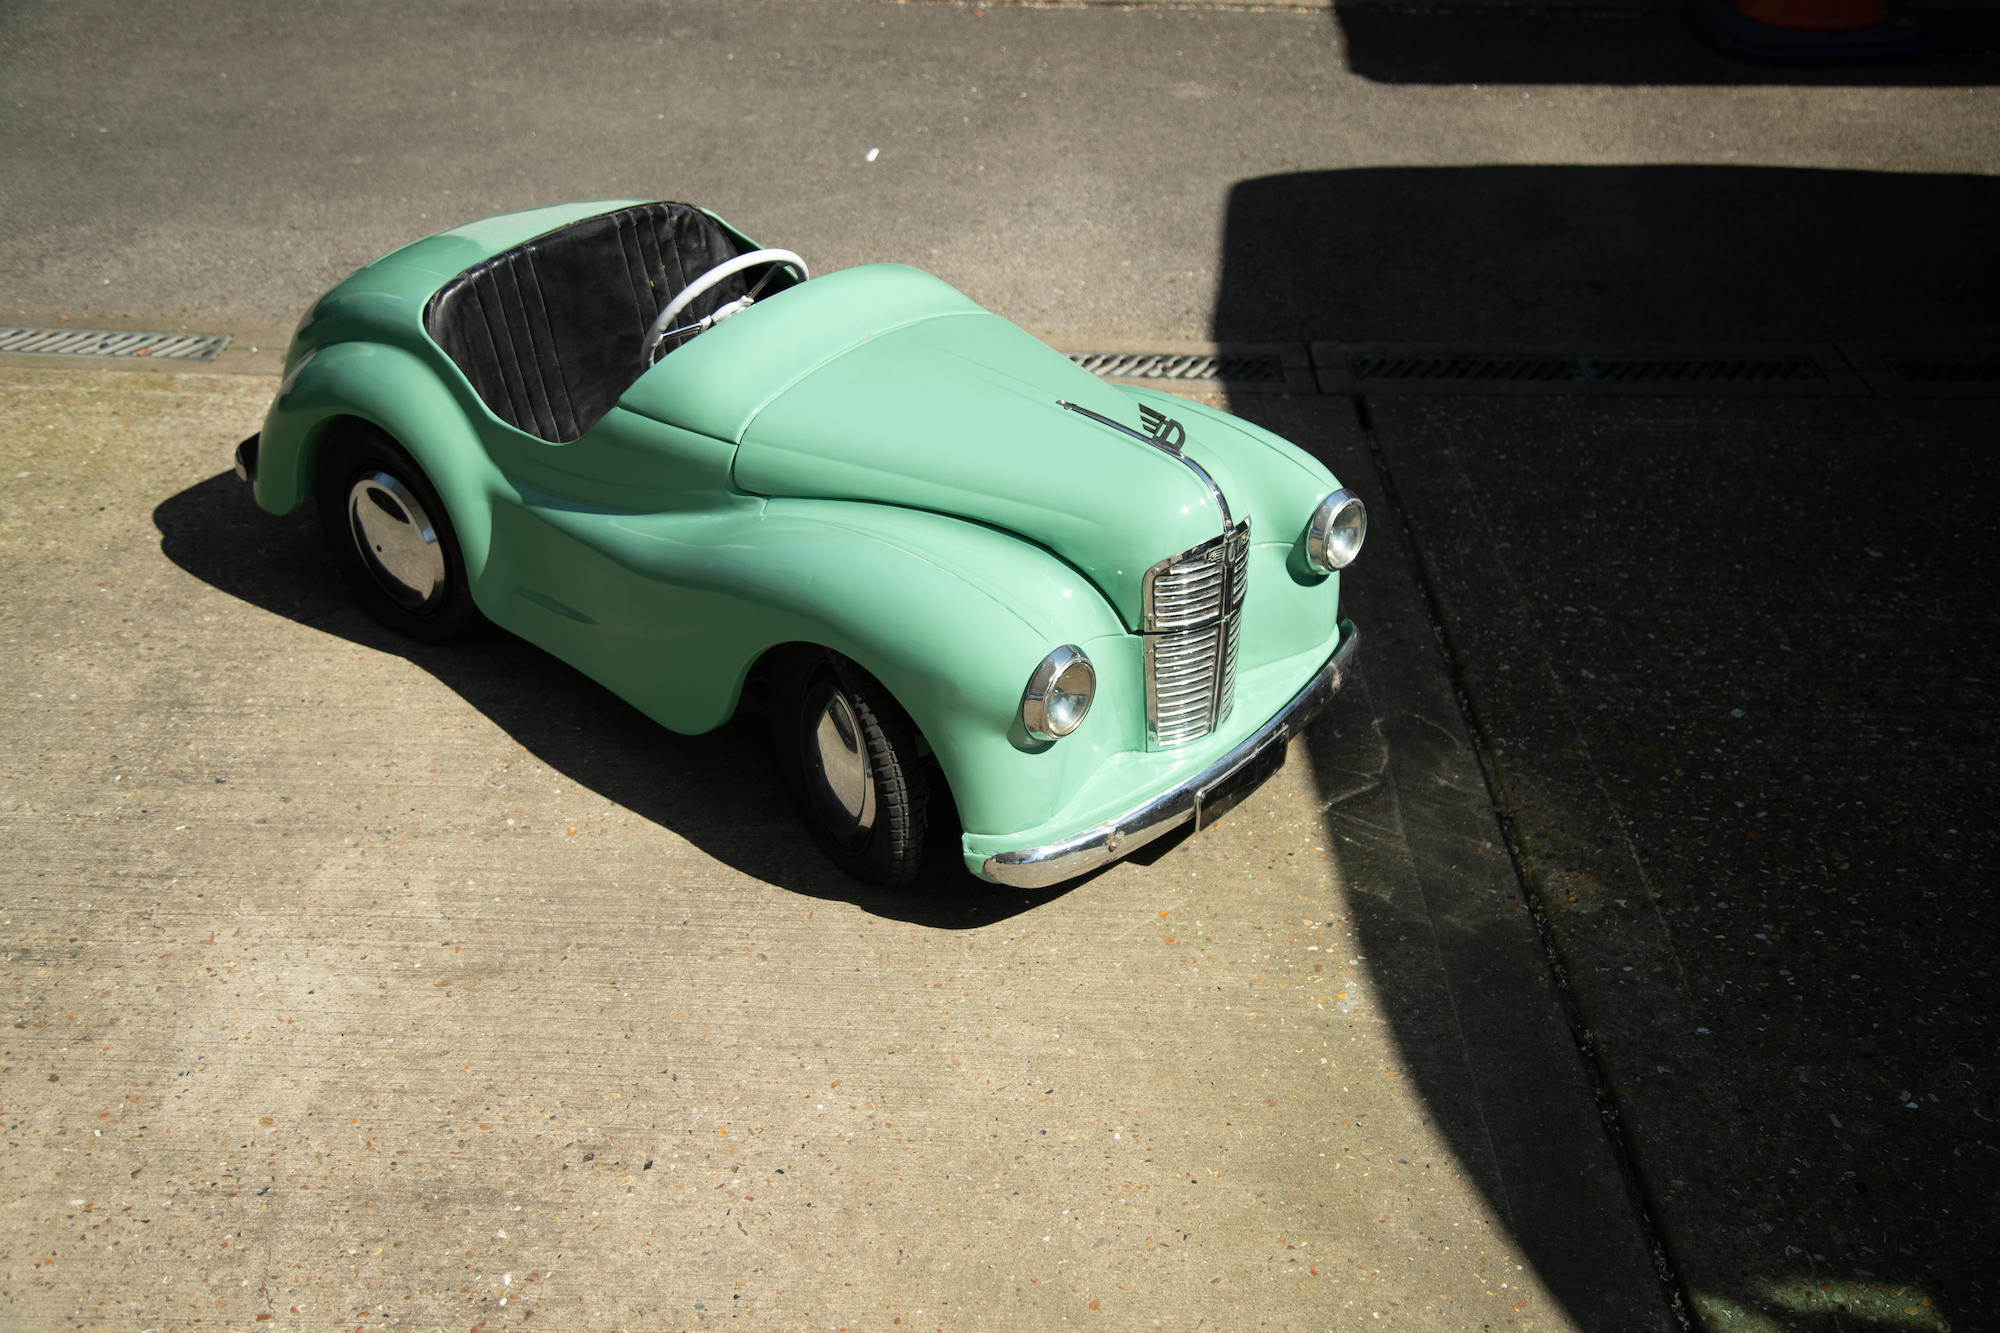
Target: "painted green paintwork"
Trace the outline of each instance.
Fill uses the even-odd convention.
[[[741,444],[733,476],[750,493],[868,500],[959,515],[1027,536],[1060,553],[1105,592],[1130,628],[1138,628],[1142,577],[1152,562],[1218,534],[1222,522],[1215,501],[1193,471],[1163,452],[1058,406],[1063,399],[1138,425],[1130,400],[1010,323],[982,309],[939,280],[916,270],[886,264],[846,270],[794,288],[707,333],[645,375],[622,400],[631,409]]]
[[[1302,530],[1315,504],[1338,483],[1313,459],[1266,431],[1184,399],[1112,388],[927,274],[886,264],[828,274],[757,305],[680,348],[639,379],[604,419],[573,443],[553,446],[497,421],[421,328],[423,304],[449,277],[494,252],[619,204],[613,200],[505,216],[425,239],[376,261],[329,293],[299,327],[264,433],[255,492],[264,508],[283,514],[309,498],[318,440],[339,417],[362,417],[392,434],[420,461],[451,513],[479,607],[494,621],[576,666],[670,729],[696,733],[726,722],[758,657],[784,642],[820,642],[861,662],[903,702],[939,758],[959,808],[971,870],[993,852],[1057,841],[1141,802],[1223,755],[1287,702],[1337,646],[1338,578],[1309,574],[1302,561]],[[1254,535],[1234,712],[1222,729],[1192,746],[1146,752],[1139,580],[1151,564],[1221,531],[1215,500],[1189,469],[1164,453],[1055,405],[1063,398],[1137,427],[1139,398],[1185,423],[1188,455],[1204,465]],[[1040,658],[1064,642],[1082,646],[1098,669],[1099,695],[1083,727],[1058,743],[1032,742],[1019,724],[1019,695]]]

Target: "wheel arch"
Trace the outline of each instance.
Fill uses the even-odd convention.
[[[735,708],[743,688],[796,646],[822,647],[842,655],[880,682],[910,718],[945,775],[967,830],[998,832],[1030,826],[1049,815],[1111,753],[1130,748],[1143,733],[1143,700],[1132,695],[1138,679],[1112,658],[1127,636],[1114,611],[1081,576],[1038,547],[991,529],[944,516],[852,502],[793,501],[772,505],[753,542],[732,541],[729,557],[745,603],[761,608],[754,626],[720,626],[707,643],[717,651],[716,676],[699,691],[713,700],[700,722],[716,726]],[[1019,724],[1020,697],[1039,661],[1065,642],[1087,647],[1102,662],[1095,714],[1075,736],[1053,743],[1032,741]],[[983,576],[966,577],[969,563]]]
[[[490,553],[492,496],[506,483],[487,456],[467,410],[430,365],[408,351],[381,343],[351,342],[316,348],[292,366],[268,412],[260,438],[255,494],[260,507],[275,514],[291,513],[314,495],[320,459],[328,442],[344,431],[368,428],[386,434],[415,459],[444,503],[475,587]]]

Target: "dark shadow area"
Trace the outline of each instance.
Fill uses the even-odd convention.
[[[225,472],[167,498],[152,513],[166,558],[204,582],[253,605],[368,648],[402,657],[441,681],[545,763],[605,799],[674,832],[731,868],[802,896],[851,903],[877,916],[939,929],[972,929],[1012,917],[1067,893],[1075,884],[1044,890],[1004,889],[964,871],[956,815],[941,780],[934,792],[923,879],[909,891],[881,891],[846,877],[827,862],[799,824],[778,775],[760,702],[747,698],[731,723],[701,736],[683,736],[661,727],[581,673],[515,636],[494,628],[471,642],[439,647],[402,639],[361,612],[332,567],[309,507],[281,520],[259,510],[245,485]]]
[[[1243,181],[1230,192],[1213,337],[1225,341],[1673,344],[1861,341],[1953,343],[2000,341],[2000,264],[1994,260],[1993,220],[2000,215],[2000,177],[1753,167],[1511,167],[1379,168],[1291,174]]]
[[[1424,1097],[1469,1164],[1498,1159],[1501,1179],[1479,1181],[1556,1294],[1584,1327],[1597,1288],[1575,1262],[1591,1220],[1567,1215],[1532,1067],[1479,1069],[1512,1040],[1503,1026],[1477,1031],[1493,980],[1522,955],[1569,1001],[1603,1116],[1698,1328],[1984,1327],[1994,1318],[1992,1198],[2000,1195],[2000,1095],[1990,1032],[1996,989],[1994,660],[2000,628],[1988,589],[2000,565],[1992,524],[2000,401],[1400,397],[1364,401],[1382,495],[1370,551],[1407,541],[1449,672],[1491,767],[1497,840],[1510,841],[1554,958],[1453,917],[1449,879],[1432,866],[1424,906],[1359,891],[1352,909],[1391,1027]],[[1990,237],[2000,180],[1767,168],[1526,168],[1327,171],[1243,182],[1231,197],[1215,337],[1369,342],[1678,343],[1994,342],[2000,282]],[[1397,736],[1386,681],[1376,699],[1391,771],[1433,770],[1440,791],[1462,780],[1449,749],[1417,728]],[[1481,999],[1446,1029],[1425,959],[1438,958]],[[1440,840],[1415,780],[1400,795],[1413,856]],[[1378,813],[1360,787],[1328,812],[1362,830]]]
[[[1675,1327],[1631,1182],[1600,1120],[1600,1108],[1568,1016],[1561,1009],[1481,772],[1392,504],[1348,401],[1243,394],[1231,408],[1311,451],[1368,505],[1373,521],[1363,556],[1342,575],[1342,607],[1361,630],[1358,672],[1301,741],[1329,849],[1336,853],[1355,957],[1363,987],[1324,1015],[1335,1027],[1379,1033],[1466,1181],[1476,1187],[1508,1235],[1499,1241],[1531,1267],[1575,1328],[1667,1332]]]
[[[1906,63],[1800,68],[1749,63],[1724,56],[1703,37],[1683,10],[1538,6],[1385,5],[1371,1],[1336,0],[1335,13],[1350,71],[1364,78],[1390,84],[1507,86],[1515,85],[1906,87],[1989,86],[2000,81],[2000,9],[1957,7],[1915,11],[1939,32],[1938,43],[1926,57]]]
[[[1698,1315],[1762,1317],[1796,1329],[1987,1327],[1994,1316],[1992,1199],[2000,1194],[2000,1095],[1989,1026],[2000,1003],[1991,793],[2000,777],[1993,725],[2000,616],[1985,590],[2000,570],[2000,544],[1985,517],[2000,497],[1991,402],[1603,402],[1402,398],[1375,404],[1377,432],[1446,630],[1447,651],[1497,775],[1499,797],[1655,1220]]]

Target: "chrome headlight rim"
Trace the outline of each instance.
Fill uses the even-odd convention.
[[[1317,572],[1331,574],[1349,565],[1358,555],[1365,540],[1367,525],[1366,508],[1360,498],[1343,488],[1331,492],[1315,510],[1306,530],[1306,562]]]
[[[1094,667],[1082,650],[1074,645],[1062,645],[1048,654],[1036,668],[1023,694],[1021,708],[1023,726],[1029,736],[1038,741],[1054,741],[1073,733],[1084,721],[1094,700],[1096,677]],[[1082,701],[1079,707],[1072,702],[1079,697]]]

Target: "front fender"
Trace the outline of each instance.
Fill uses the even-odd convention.
[[[701,732],[729,719],[751,666],[772,647],[794,642],[817,643],[846,655],[875,675],[909,712],[945,770],[966,829],[997,833],[1044,822],[1110,752],[1143,744],[1143,700],[1135,697],[1137,644],[1088,580],[1047,552],[1003,532],[943,515],[862,502],[784,499],[761,503],[754,511],[707,516],[618,514],[529,504],[520,511],[529,528],[506,538],[493,566],[493,586],[549,575],[554,550],[572,552],[560,580],[568,606],[552,612],[545,597],[500,598],[496,619],[569,660],[674,731]],[[1098,666],[1100,686],[1091,714],[1076,734],[1054,743],[1031,741],[1019,725],[1020,696],[1038,662],[1064,642],[1083,646]],[[515,569],[515,557],[531,550],[548,552]],[[567,540],[534,538],[533,527]]]
[[[820,622],[822,638],[876,675],[909,711],[943,766],[967,832],[1001,832],[1052,816],[1111,754],[1144,745],[1137,642],[1088,578],[1043,549],[986,526],[922,511],[845,501],[774,501],[767,512],[774,522],[805,517],[866,543],[866,559],[823,563],[785,573],[801,608]],[[1021,696],[1036,665],[1065,642],[1082,647],[1095,664],[1099,686],[1090,714],[1076,732],[1056,742],[1036,742],[1026,735],[1020,719]]]
[[[291,366],[268,413],[261,436],[254,493],[260,506],[273,514],[288,514],[311,498],[323,438],[344,418],[358,418],[376,426],[396,440],[416,459],[446,504],[479,603],[486,609],[480,586],[491,547],[492,497],[509,492],[508,485],[489,459],[466,412],[432,367],[410,352],[378,343],[349,341],[318,348]]]

